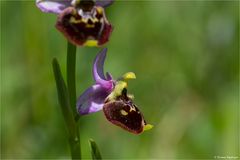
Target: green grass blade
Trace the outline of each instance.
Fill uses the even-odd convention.
[[[89,139],[89,144],[91,149],[92,159],[95,160],[101,160],[102,158],[99,150],[97,145],[93,139]]]

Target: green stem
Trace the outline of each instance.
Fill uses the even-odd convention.
[[[68,42],[67,49],[67,86],[69,94],[70,105],[72,109],[74,115],[78,115],[76,111],[76,75],[75,77],[76,71],[76,46]],[[79,129],[78,127],[76,135],[77,134],[78,135],[76,139],[69,139],[70,146],[71,148],[72,156],[73,159],[78,158],[76,159],[81,159],[81,149],[80,142]],[[74,156],[77,151],[78,153],[78,157],[73,157]],[[76,125],[77,127],[77,123],[75,121]]]
[[[77,122],[79,120],[80,116],[77,112],[76,109],[76,75],[75,77],[76,69],[76,46],[68,42],[67,51],[67,84],[69,93],[70,103],[71,106],[74,114],[75,116],[75,121]]]
[[[70,103],[71,106],[74,112],[75,115],[76,111],[76,75],[75,77],[76,69],[76,46],[68,42],[67,51],[67,85],[69,93]]]

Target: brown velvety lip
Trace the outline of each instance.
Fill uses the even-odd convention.
[[[62,13],[58,15],[57,21],[55,27],[72,43],[76,45],[83,46],[86,41],[91,40],[95,40],[97,41],[99,46],[104,44],[108,41],[112,31],[112,26],[107,20],[105,16],[104,10],[102,7],[103,13],[101,18],[103,18],[103,22],[100,22],[100,20],[95,24],[95,28],[89,28],[82,26],[85,23],[81,22],[81,26],[79,24],[75,23],[70,23],[70,18],[77,18],[82,17],[76,14],[78,14],[76,8],[72,7],[67,7]],[[104,27],[101,29],[100,25]],[[82,31],[85,29],[87,31]]]

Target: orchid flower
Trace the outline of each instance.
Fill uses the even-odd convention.
[[[94,61],[93,68],[93,77],[95,81],[95,84],[88,88],[79,98],[77,102],[77,110],[80,115],[84,115],[96,112],[103,110],[106,117],[110,122],[116,125],[121,127],[126,130],[133,133],[138,134],[144,131],[152,128],[152,125],[146,123],[142,114],[137,107],[133,102],[133,96],[127,94],[127,85],[128,85],[127,81],[131,79],[137,78],[133,72],[129,72],[123,75],[123,76],[116,80],[112,78],[111,74],[107,73],[105,77],[103,68],[106,55],[107,49],[105,48],[97,55]]]
[[[36,4],[39,9],[44,12],[50,13],[54,13],[58,15],[56,26],[57,29],[72,43],[79,46],[101,46],[107,42],[112,31],[112,25],[108,21],[105,15],[104,8],[112,4],[114,0],[95,0],[97,1],[91,0],[36,0]]]

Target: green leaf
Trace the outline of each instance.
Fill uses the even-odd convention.
[[[56,84],[58,94],[58,98],[61,108],[63,115],[70,132],[70,135],[74,135],[75,131],[75,123],[74,118],[70,105],[69,96],[67,88],[62,76],[59,65],[56,59],[54,58],[52,63]]]
[[[93,139],[89,139],[89,144],[91,148],[92,159],[95,160],[101,160],[102,158],[99,150],[97,146],[97,145]]]
[[[54,58],[52,62],[53,68],[56,84],[58,95],[58,99],[61,107],[62,113],[64,117],[65,122],[69,132],[69,140],[72,157],[72,159],[81,159],[80,144],[79,131],[76,123],[74,117],[73,112],[70,105],[69,94],[66,85],[62,76],[60,68],[58,63],[56,59]]]

